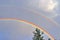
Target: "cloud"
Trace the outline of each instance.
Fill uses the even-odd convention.
[[[57,14],[56,11],[58,4],[59,3],[55,0],[25,0],[27,1],[23,0],[12,0],[8,1],[1,1],[0,6],[1,7],[8,7],[6,8],[11,7],[13,7],[13,9],[16,5],[17,7],[30,8],[35,9],[35,8],[39,10],[39,11],[42,10],[43,12],[47,12],[45,13],[41,13],[44,15],[48,17],[52,18],[56,17],[56,13]],[[57,16],[58,16],[59,15],[57,15]]]
[[[55,0],[34,0],[30,2],[30,6],[32,6],[33,8],[37,8],[38,10],[40,9],[40,10],[42,10],[43,12],[45,12],[45,13],[42,13],[44,15],[51,18],[58,16],[57,12],[56,12],[56,10],[58,6],[58,1]],[[46,14],[45,14],[46,13]]]
[[[58,2],[55,0],[40,0],[39,5],[40,8],[45,12],[46,12],[44,15],[50,18],[53,18],[59,15],[56,13],[56,9],[58,5]]]
[[[45,16],[52,18],[57,17],[55,16],[59,16],[58,15],[56,11],[57,5],[58,7],[58,2],[55,0],[43,0],[41,3],[41,8],[45,11],[49,13]],[[45,6],[42,6],[43,5]]]
[[[40,0],[39,3],[40,5],[39,6],[43,8],[45,10],[50,11],[54,10],[54,7],[55,9],[58,4],[55,0]]]

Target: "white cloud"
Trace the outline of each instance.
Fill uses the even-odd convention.
[[[39,3],[39,7],[40,7],[45,10],[47,11],[51,11],[55,9],[56,8],[58,4],[56,0],[40,0]]]
[[[55,0],[40,0],[40,6],[39,7],[47,13],[48,11],[48,14],[46,15],[47,14],[43,14],[45,15],[48,17],[53,18],[59,15],[56,13],[57,5],[58,7],[58,2]]]
[[[47,12],[45,13],[47,14],[43,13],[42,14],[51,18],[51,17],[55,17],[59,14],[56,13],[57,6],[58,8],[58,4],[57,0],[35,0],[31,1],[30,5],[36,8],[40,8],[38,9],[45,11],[43,12]]]

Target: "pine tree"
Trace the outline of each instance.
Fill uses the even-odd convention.
[[[34,35],[33,40],[44,40],[42,35],[45,33],[41,32],[37,27],[36,29],[33,33]]]

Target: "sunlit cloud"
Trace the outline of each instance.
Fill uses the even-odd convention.
[[[56,9],[58,8],[58,1],[56,0],[34,0],[30,2],[30,5],[35,8],[37,8],[43,11],[43,12],[47,12],[45,13],[41,13],[44,15],[50,18],[53,18],[59,15],[56,13]]]
[[[40,0],[40,6],[39,7],[47,13],[48,12],[47,16],[46,14],[43,14],[50,18],[53,18],[59,15],[56,13],[57,5],[58,7],[58,2],[55,0]]]
[[[48,17],[53,18],[57,16],[58,16],[58,15],[55,10],[57,8],[58,4],[59,3],[55,0],[40,0],[40,6],[44,11],[48,12],[47,16],[48,14]],[[50,16],[49,14],[50,12]]]
[[[57,3],[55,3],[51,0],[50,1],[47,7],[48,10],[53,10],[57,5]]]
[[[39,3],[40,5],[38,6],[47,11],[52,11],[58,6],[58,2],[57,4],[56,0],[40,0]]]

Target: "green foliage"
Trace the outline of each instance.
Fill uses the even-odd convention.
[[[43,38],[45,37],[42,36],[44,33],[40,31],[40,30],[36,28],[37,29],[33,32],[34,34],[33,40],[45,40]]]

